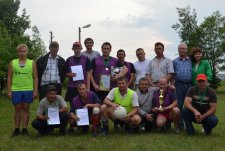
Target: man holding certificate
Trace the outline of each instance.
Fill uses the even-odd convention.
[[[84,132],[88,132],[89,128],[89,122],[90,120],[92,123],[93,126],[93,121],[92,122],[91,120],[91,117],[93,113],[93,110],[94,108],[98,110],[99,111],[100,104],[100,100],[97,95],[93,92],[87,91],[87,88],[85,84],[84,83],[80,83],[79,85],[78,83],[78,94],[73,100],[71,105],[70,114],[70,124],[82,128],[83,133]],[[95,122],[101,123],[100,122],[100,112],[94,114],[98,114],[98,121]],[[71,126],[70,131],[74,131]]]
[[[47,88],[46,97],[42,99],[39,103],[39,105],[37,111],[37,117],[32,123],[33,128],[34,128],[42,135],[47,135],[52,133],[54,129],[55,128],[59,127],[60,129],[60,133],[61,135],[65,135],[66,125],[67,127],[69,115],[67,112],[68,111],[66,102],[65,101],[60,95],[57,95],[57,90],[55,86],[53,85],[49,85]]]
[[[112,47],[110,43],[108,42],[104,42],[106,43],[103,43],[101,48],[102,52],[102,56],[97,57],[92,60],[91,65],[90,74],[91,78],[91,82],[94,88],[94,90],[99,97],[101,101],[103,101],[107,95],[110,90],[116,86],[116,82],[115,82],[117,78],[122,76],[126,75],[127,71],[128,71],[127,67],[123,65],[123,69],[122,72],[115,76],[111,76],[111,68],[116,66],[118,61],[119,60],[115,58],[110,56],[110,54]]]
[[[121,124],[125,124],[125,130],[129,133],[136,132],[138,129],[138,127],[141,122],[141,118],[138,114],[138,108],[139,106],[137,93],[132,90],[128,88],[128,82],[126,78],[122,77],[117,79],[117,85],[118,87],[112,89],[107,96],[104,101],[104,103],[101,107],[102,119],[103,130],[102,128],[103,135],[107,135],[109,131],[108,120],[109,118],[114,121],[118,120]],[[121,107],[125,108],[127,114],[124,117],[120,118],[116,117],[114,113],[117,109]]]
[[[66,63],[67,71],[66,75],[69,79],[67,87],[67,91],[65,96],[65,100],[70,102],[70,106],[74,97],[78,95],[77,87],[79,83],[83,82],[87,85],[87,89],[90,90],[90,76],[89,72],[90,66],[90,60],[85,56],[81,54],[82,46],[80,42],[74,42],[72,48],[73,52],[74,50],[74,55],[67,58]]]

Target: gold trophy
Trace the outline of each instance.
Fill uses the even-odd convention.
[[[163,90],[164,89],[160,89],[159,103],[160,104],[159,109],[161,112],[163,109],[162,105],[164,101]]]

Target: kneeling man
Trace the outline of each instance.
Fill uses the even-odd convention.
[[[159,89],[159,90],[154,93],[153,100],[153,106],[152,110],[156,115],[156,123],[157,127],[165,128],[166,125],[169,121],[169,123],[173,121],[174,123],[174,127],[176,131],[176,133],[179,133],[179,128],[178,130],[180,115],[180,111],[178,107],[177,106],[178,103],[174,92],[171,88],[168,87],[168,82],[166,78],[160,78],[158,83]]]
[[[39,103],[39,105],[37,111],[37,118],[32,122],[32,126],[42,135],[44,135],[49,134],[53,132],[54,128],[59,127],[60,129],[60,134],[63,135],[65,134],[66,127],[68,123],[69,114],[66,112],[68,111],[66,102],[65,101],[60,95],[57,95],[57,90],[55,86],[53,85],[49,85],[47,88],[46,97],[42,99]],[[60,122],[60,124],[54,125],[49,125],[47,121],[49,118],[47,113],[49,108],[58,108],[59,113],[58,111]]]
[[[77,126],[77,121],[79,120],[79,119],[75,113],[75,110],[85,108],[89,109],[88,110],[89,120],[92,124],[92,130],[96,130],[96,127],[100,125],[100,102],[101,102],[98,96],[93,92],[88,91],[86,85],[83,83],[79,83],[77,89],[78,87],[78,95],[72,100],[70,112],[70,124],[76,126]],[[86,126],[79,126],[77,127],[82,128],[83,133],[84,132],[88,132],[89,131],[89,127],[88,125]],[[96,110],[97,108],[99,113],[94,113],[93,109],[95,108]],[[70,130],[73,131],[73,130],[71,126]]]
[[[109,118],[113,121],[117,120],[113,114],[113,113],[117,108],[117,107],[121,106],[125,108],[127,112],[127,115],[122,119],[119,120],[127,125],[125,125],[126,130],[131,130],[138,127],[141,122],[141,119],[139,115],[138,114],[138,106],[139,108],[137,93],[132,90],[128,88],[128,82],[126,78],[124,77],[122,77],[117,79],[117,87],[112,89],[109,93],[104,100],[103,104],[101,107],[103,129],[103,134],[107,135],[109,131],[108,122],[108,118]]]
[[[185,122],[186,128],[188,135],[194,135],[195,131],[192,122],[194,122],[198,124],[202,124],[205,132],[207,135],[211,133],[212,129],[216,126],[218,122],[218,118],[215,115],[216,112],[217,98],[216,94],[214,90],[208,86],[207,78],[205,74],[198,74],[196,78],[197,84],[197,86],[192,86],[194,87],[189,88],[185,98],[184,104],[185,108],[182,112],[183,117]]]

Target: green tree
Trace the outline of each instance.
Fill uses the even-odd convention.
[[[198,26],[197,25],[197,14],[194,9],[191,13],[191,9],[190,6],[185,7],[187,8],[176,8],[178,13],[179,18],[178,19],[178,23],[176,23],[173,25],[172,26],[173,29],[178,32],[179,35],[183,42],[187,42],[186,43],[188,46],[190,43],[191,36],[193,32],[195,32]]]
[[[33,26],[32,29],[33,32],[32,37],[32,42],[31,40],[32,45],[30,47],[30,52],[32,53],[29,53],[30,58],[33,58],[35,60],[40,56],[44,54],[45,52],[46,54],[46,48],[42,39],[41,38],[40,32],[39,31],[37,27],[35,26]],[[33,53],[34,52],[36,53]]]
[[[197,15],[193,9],[193,14],[190,13],[190,8],[189,6],[185,8],[177,8],[179,17],[179,23],[172,25],[172,28],[176,31],[177,31],[182,41],[187,43],[187,44],[189,48],[194,47],[200,47],[202,48],[205,55],[205,57],[209,62],[211,66],[212,70],[213,77],[212,78],[211,86],[216,89],[219,85],[220,84],[220,80],[218,77],[218,71],[222,71],[225,67],[224,63],[225,59],[224,60],[225,46],[225,17],[222,16],[218,11],[214,12],[211,16],[204,18],[204,20],[198,27],[197,24]],[[193,21],[195,26],[191,26]],[[192,28],[187,28],[187,31],[185,27],[194,27]]]
[[[26,15],[26,11],[24,8],[21,16],[18,15],[18,12],[20,4],[20,0],[1,0],[0,3],[0,19],[5,26],[6,26],[8,33],[12,36],[23,36],[24,32],[28,29],[30,28],[30,24],[29,17],[30,16]]]
[[[28,58],[35,60],[40,56],[44,54],[45,52],[45,48],[44,43],[41,39],[41,37],[38,29],[35,25],[32,29],[33,33],[32,36],[25,34],[26,30],[30,29],[31,25],[30,26],[31,23],[29,19],[29,15],[26,14],[26,10],[24,8],[21,15],[18,15],[18,11],[20,7],[20,0],[0,0],[0,56],[5,56],[0,58],[0,79],[2,79],[6,77],[7,73],[7,68],[8,64],[12,59],[17,58],[16,47],[18,44],[25,43],[27,44],[29,49],[29,53]]]

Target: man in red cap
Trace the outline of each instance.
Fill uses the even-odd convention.
[[[194,122],[198,124],[202,124],[205,132],[207,135],[211,134],[212,129],[216,126],[218,122],[218,118],[215,116],[217,101],[216,91],[209,87],[208,86],[207,78],[205,74],[198,74],[196,78],[197,84],[197,85],[190,88],[189,88],[184,101],[184,109],[182,112],[183,117],[185,122],[186,128],[188,135],[194,135],[195,131],[192,122]]]

